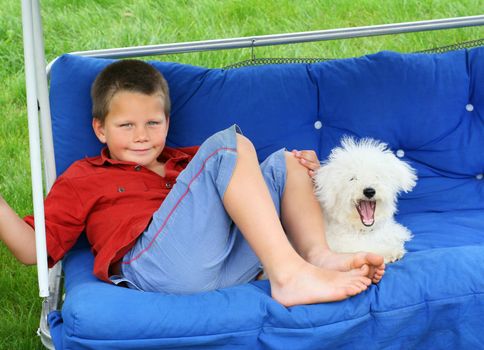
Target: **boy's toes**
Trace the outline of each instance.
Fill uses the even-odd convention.
[[[372,281],[373,283],[377,283],[382,279],[384,274],[385,274],[385,270],[383,269],[378,269],[377,271],[376,269],[374,276],[373,274]]]
[[[347,291],[349,295],[353,296],[358,294],[368,289],[368,287],[367,283],[363,280],[357,280],[359,281],[355,281],[348,287]]]
[[[346,288],[346,294],[349,296],[354,296],[360,293],[361,293],[361,289],[360,289],[356,286],[353,285]]]
[[[369,266],[365,264],[366,265],[362,265],[359,270],[360,270],[360,271],[363,276],[367,276],[369,274],[370,270]]]

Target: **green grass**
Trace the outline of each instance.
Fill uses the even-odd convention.
[[[99,1],[65,0],[45,0],[41,2],[45,38],[46,60],[51,60],[61,53],[83,50],[224,38],[306,31],[474,15],[481,14],[483,9],[481,0],[402,0],[388,1],[324,0],[281,1],[240,0],[236,1],[192,0],[132,0],[128,1],[108,0]],[[0,125],[0,193],[21,216],[32,212],[23,60],[20,1],[0,0],[2,11],[0,18],[0,80],[3,86],[0,90],[0,103],[3,121]],[[4,246],[0,244],[0,349],[41,349],[40,339],[35,335],[39,320],[41,300],[37,296],[36,267],[25,267],[16,262]],[[297,44],[255,49],[255,57],[322,57],[333,58],[357,56],[382,50],[410,52],[484,37],[484,26],[449,30],[315,43]],[[251,57],[251,49],[222,51],[164,56],[158,59],[212,67],[222,67]]]

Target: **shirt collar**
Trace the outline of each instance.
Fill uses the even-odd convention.
[[[109,149],[105,146],[101,151],[100,156],[89,158],[85,158],[89,163],[95,166],[102,166],[106,164],[119,165],[132,165],[136,163],[131,162],[121,161],[115,160],[110,158],[109,153]],[[178,149],[165,146],[161,154],[158,158],[158,160],[164,163],[169,162],[167,161],[172,160],[176,162],[184,160],[190,160],[190,156],[182,151]]]

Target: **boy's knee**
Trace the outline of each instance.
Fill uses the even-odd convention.
[[[288,170],[288,171],[292,170],[293,171],[304,171],[305,169],[299,162],[299,160],[295,157],[293,153],[286,151],[284,152],[286,163],[286,167]]]
[[[240,154],[255,154],[256,152],[255,148],[252,142],[246,137],[240,134],[236,134],[237,140],[237,152]]]
[[[305,179],[311,179],[311,178],[308,174],[308,168],[301,164],[299,160],[290,152],[285,151],[285,155],[286,165],[286,169],[288,177],[292,178]]]

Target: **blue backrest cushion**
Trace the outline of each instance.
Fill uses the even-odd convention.
[[[426,200],[400,201],[400,212],[440,211],[461,208],[482,208],[483,182],[475,178],[484,171],[483,143],[484,137],[482,106],[477,106],[478,98],[469,94],[472,74],[469,70],[467,51],[462,50],[443,54],[403,54],[384,52],[364,57],[322,63],[314,66],[315,78],[321,91],[319,117],[324,123],[320,152],[323,159],[329,151],[340,139],[343,134],[351,134],[360,137],[370,136],[382,140],[390,145],[393,151],[403,150],[403,159],[410,162],[417,170],[419,178],[418,187],[409,195],[403,197]],[[483,62],[474,62],[482,68]],[[471,104],[473,111],[467,110]],[[481,198],[475,195],[480,192]]]
[[[257,66],[226,70],[205,68],[182,64],[152,61],[153,65],[163,73],[169,83],[172,108],[168,146],[198,145],[211,134],[236,122],[256,146],[260,160],[279,148],[315,149],[322,161],[340,141],[341,136],[373,137],[388,143],[391,149],[403,151],[403,159],[417,169],[419,179],[417,187],[411,193],[402,195],[399,206],[401,214],[430,211],[484,208],[484,181],[478,179],[484,171],[483,141],[484,137],[484,87],[477,82],[484,80],[484,47],[441,54],[403,54],[384,52],[362,57],[311,64],[290,64]],[[63,55],[52,67],[50,93],[57,173],[61,173],[76,159],[99,154],[101,146],[91,130],[91,110],[90,87],[95,77],[111,60]]]

